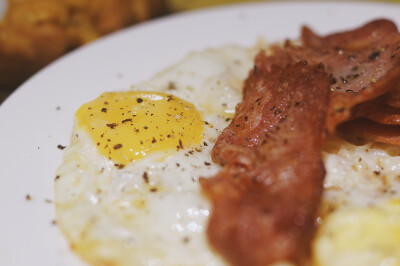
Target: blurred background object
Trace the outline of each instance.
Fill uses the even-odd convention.
[[[189,10],[213,6],[228,4],[232,4],[242,2],[260,2],[264,1],[275,2],[281,2],[278,0],[166,0],[166,4],[170,12],[176,12]],[[362,1],[358,0],[358,2],[395,2],[400,3],[400,0],[366,0]],[[297,0],[282,0],[285,1],[290,1],[294,2]],[[340,0],[343,2],[347,2],[346,0]],[[322,0],[313,0],[316,1],[324,1]]]
[[[0,26],[0,103],[13,90],[33,74],[48,64],[69,51],[109,33],[166,13],[165,0],[8,0],[6,9],[4,0],[0,1],[5,9]]]
[[[213,6],[243,2],[259,2],[264,0],[166,0],[167,5],[170,11],[172,12],[176,12],[194,9],[207,7],[209,6]]]
[[[16,88],[24,81],[46,65],[68,52],[102,36],[120,29],[152,18],[183,11],[212,6],[242,2],[257,2],[269,0],[0,0],[0,103]],[[386,2],[400,2],[400,0],[386,0]]]

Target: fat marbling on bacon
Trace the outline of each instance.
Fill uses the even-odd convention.
[[[394,23],[384,19],[373,21],[355,30],[333,34],[323,37],[317,35],[305,26],[302,30],[301,46],[286,40],[284,45],[271,46],[271,55],[260,52],[255,60],[255,65],[244,85],[242,102],[236,107],[236,115],[228,127],[223,131],[213,149],[212,155],[214,160],[224,166],[222,170],[212,178],[200,180],[203,190],[211,200],[213,208],[207,231],[210,242],[232,265],[268,265],[282,260],[305,266],[310,262],[310,245],[316,229],[315,220],[321,197],[325,172],[320,152],[327,132],[334,133],[338,126],[344,132],[387,143],[400,144],[399,110],[400,106],[400,35]]]

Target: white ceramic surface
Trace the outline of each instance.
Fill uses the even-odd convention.
[[[4,15],[5,12],[8,4],[6,0],[0,0],[0,21]]]
[[[54,206],[50,202],[53,198],[54,173],[62,158],[63,151],[57,148],[57,144],[68,145],[71,133],[74,112],[82,104],[94,98],[104,91],[129,89],[131,85],[146,79],[181,58],[190,51],[230,44],[251,46],[262,36],[268,41],[272,41],[298,37],[300,25],[307,24],[320,33],[324,33],[356,27],[372,19],[384,17],[391,19],[400,25],[400,5],[372,3],[340,2],[271,2],[228,6],[179,14],[146,23],[118,32],[75,51],[52,64],[26,82],[0,106],[0,265],[84,265],[69,249],[68,244],[56,225],[51,224],[55,217]],[[25,198],[30,194],[31,200]]]

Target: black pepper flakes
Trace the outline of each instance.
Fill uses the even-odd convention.
[[[255,74],[259,71],[259,67],[258,69],[257,65],[254,65],[253,72]]]
[[[137,98],[137,103],[142,103],[143,101],[143,99],[141,98]]]
[[[126,166],[123,164],[115,164],[113,165],[119,169],[122,169]]]
[[[25,198],[27,201],[31,201],[32,199],[32,198],[30,194],[26,194]]]
[[[56,146],[58,147],[57,148],[61,150],[63,150],[67,147],[60,144]]]
[[[178,143],[179,141],[179,148],[182,149],[183,149],[183,144],[181,139],[179,139]]]
[[[375,61],[380,54],[380,51],[376,51],[372,53],[367,57],[371,60],[374,61]]]
[[[336,84],[337,82],[336,78],[334,77],[332,73],[330,74],[331,84]]]
[[[60,179],[60,175],[58,175],[55,177],[55,181],[59,180]]]
[[[129,119],[125,119],[121,121],[123,122],[121,123],[132,122],[132,119],[130,118]]]
[[[171,90],[175,90],[176,88],[176,84],[175,83],[171,81],[171,82],[168,83],[168,88],[166,89]]]
[[[106,124],[106,126],[112,128],[110,129],[114,129],[117,125],[117,123],[109,123],[111,124]]]
[[[142,176],[143,179],[145,183],[149,183],[149,177],[147,172],[144,172]]]
[[[121,148],[124,146],[121,144],[116,144],[113,148],[116,150]]]
[[[101,111],[102,112],[106,113],[107,112],[107,108],[102,108]]]

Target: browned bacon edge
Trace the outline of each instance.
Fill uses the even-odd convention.
[[[400,126],[394,125],[388,125],[380,124],[364,118],[359,118],[339,125],[339,130],[347,135],[345,137],[360,137],[365,139],[374,140],[381,143],[391,144],[395,145],[400,146]]]
[[[302,34],[302,46],[294,45],[288,40],[283,47],[277,46],[272,48],[274,55],[269,56],[269,60],[264,60],[263,68],[269,70],[271,65],[283,65],[305,59],[310,63],[323,63],[331,78],[330,88],[331,92],[331,99],[329,103],[326,125],[330,133],[334,133],[337,125],[345,121],[354,119],[353,108],[359,104],[388,93],[385,104],[397,109],[400,103],[400,35],[392,21],[382,20],[373,21],[355,30],[330,35],[323,37],[316,35],[308,27],[303,27]]]
[[[345,121],[353,119],[352,108],[361,103],[373,99],[390,91],[396,91],[400,83],[400,35],[394,23],[380,18],[354,30],[330,35],[323,37],[319,37],[306,27],[303,27],[302,34],[302,38],[303,48],[298,48],[288,47],[289,50],[294,51],[296,57],[305,57],[312,61],[320,62],[324,64],[332,79],[331,86],[331,98],[328,110],[327,125],[328,130],[332,133],[335,131],[336,126]]]
[[[329,94],[329,77],[320,65],[308,66],[304,60],[295,64],[284,67],[272,67],[271,73],[255,68],[245,85],[245,90],[255,90],[247,94],[237,109],[236,117],[220,137],[216,149],[230,159],[221,161],[226,165],[214,178],[200,180],[202,187],[212,201],[213,209],[207,232],[212,245],[233,265],[266,265],[281,260],[304,264],[310,253],[309,244],[314,232],[314,218],[320,199],[325,172],[319,151],[324,139],[324,125]],[[254,137],[250,142],[249,136]]]

